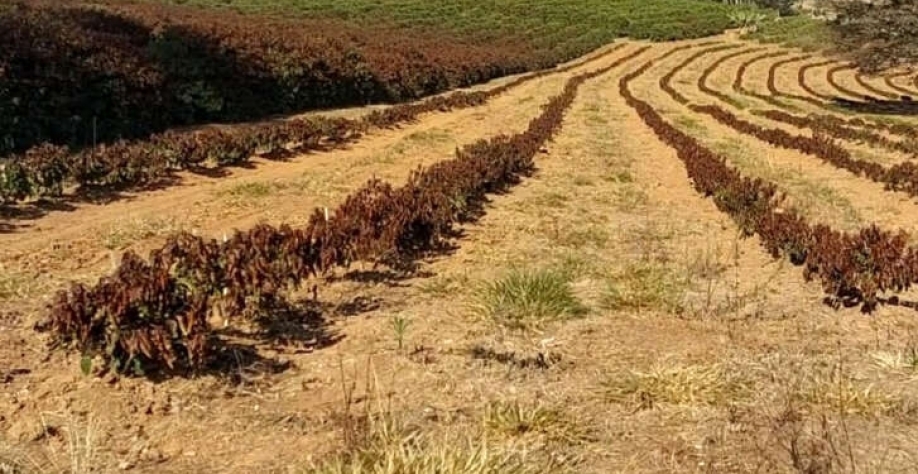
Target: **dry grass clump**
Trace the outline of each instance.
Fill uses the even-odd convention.
[[[185,229],[184,225],[174,218],[147,217],[129,219],[119,222],[103,232],[101,239],[103,246],[110,250],[121,250],[139,241],[153,237],[169,235]]]
[[[910,344],[902,350],[884,351],[873,351],[870,355],[875,365],[886,370],[903,372],[908,373],[914,373],[918,368],[918,345]]]
[[[861,383],[849,374],[834,372],[828,377],[813,375],[807,378],[800,389],[795,395],[804,405],[819,408],[840,414],[862,416],[876,416],[892,414],[904,408],[902,400],[894,395],[883,391],[869,384]]]
[[[318,474],[431,474],[454,473],[483,474],[524,474],[549,471],[527,466],[525,453],[488,443],[487,439],[459,438],[438,438],[414,432],[382,432],[375,433],[370,443],[362,449],[336,457],[316,466],[309,468],[304,472]]]
[[[574,419],[559,410],[548,408],[540,404],[523,404],[519,402],[493,402],[488,405],[483,417],[483,423],[485,428],[489,433],[511,437],[518,437],[530,435],[535,435],[543,437],[549,440],[573,444],[583,441],[586,437],[584,429],[576,423]]]
[[[386,410],[363,415],[359,424],[360,435],[343,452],[308,467],[304,472],[314,474],[434,474],[457,473],[480,474],[530,474],[554,472],[559,466],[546,466],[541,462],[535,462],[529,457],[535,453],[513,443],[494,441],[475,430],[451,430],[444,432],[431,432],[402,423],[398,417]],[[527,414],[523,418],[543,427],[549,426],[549,417],[541,415],[533,419]],[[502,415],[498,417],[485,416],[492,422],[502,419],[509,419]]]
[[[605,397],[612,402],[634,405],[637,409],[649,409],[661,404],[682,406],[697,405],[727,405],[748,398],[753,391],[752,382],[739,371],[720,364],[706,365],[692,365],[682,364],[670,359],[659,362],[646,371],[630,371],[613,376],[604,382]]]
[[[0,474],[86,474],[100,472],[101,458],[99,424],[92,415],[87,418],[49,413],[42,417],[40,423],[36,422],[30,435],[29,441],[36,441],[44,438],[52,433],[60,433],[66,443],[63,450],[50,449],[47,445],[38,449],[34,446],[8,444],[0,435]]]
[[[40,472],[40,466],[26,455],[10,447],[0,446],[0,474],[30,474],[34,472]]]
[[[16,297],[22,297],[28,293],[31,287],[29,278],[25,276],[9,270],[0,263],[0,301]]]
[[[685,292],[685,283],[679,280],[672,271],[663,264],[650,261],[643,260],[629,265],[622,271],[611,278],[600,303],[603,308],[611,310],[647,310],[678,311],[681,306],[682,299]]]

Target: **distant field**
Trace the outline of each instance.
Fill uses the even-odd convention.
[[[623,36],[646,39],[665,40],[693,38],[716,34],[730,27],[729,6],[717,2],[693,0],[551,0],[547,1],[527,0],[358,0],[348,1],[326,0],[170,0],[174,3],[235,9],[242,12],[283,13],[295,12],[312,17],[332,17],[360,23],[376,24],[382,20],[404,27],[422,27],[447,30],[465,36],[483,40],[509,36],[528,39],[538,46],[582,52]]]
[[[24,151],[43,142],[74,147],[126,138],[139,138],[177,126],[207,123],[248,121],[278,114],[375,103],[400,102],[517,73],[546,68],[582,55],[621,36],[660,40],[684,39],[717,34],[731,26],[728,6],[707,0],[532,1],[410,0],[357,1],[305,0],[149,0],[138,2],[106,1],[97,2],[29,0],[0,11],[0,42],[9,46],[0,52],[0,71],[8,85],[0,88],[0,155]]]
[[[832,32],[826,23],[805,15],[779,18],[761,23],[756,31],[746,36],[749,39],[753,39],[761,42],[782,44],[786,46],[799,48],[808,51],[815,51],[828,48],[833,43]]]

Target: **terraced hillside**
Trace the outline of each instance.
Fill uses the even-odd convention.
[[[0,240],[0,359],[9,363],[0,370],[0,463],[35,472],[433,472],[906,472],[916,464],[916,296],[911,286],[918,281],[916,121],[909,94],[918,92],[911,74],[865,77],[841,62],[810,52],[751,42],[729,35],[673,42],[618,41],[553,70],[502,79],[465,92],[402,106],[355,109],[329,116],[320,133],[302,125],[225,127],[221,134],[247,133],[262,141],[246,155],[246,167],[224,166],[209,174],[178,172],[160,189],[129,188],[101,203],[75,199],[12,204]]]
[[[24,0],[0,4],[0,42],[7,46],[0,52],[0,158],[44,144],[82,148],[125,139],[141,138],[176,127],[212,123],[238,123],[311,110],[403,102],[513,74],[547,68],[583,55],[622,36],[647,39],[682,39],[720,33],[733,25],[727,6],[704,0],[656,0],[652,2],[579,0],[571,2],[440,2],[408,0],[381,2],[183,2],[220,8],[198,8],[161,1]]]

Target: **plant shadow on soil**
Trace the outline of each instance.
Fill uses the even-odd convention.
[[[383,284],[393,288],[401,288],[410,286],[407,282],[418,279],[427,279],[437,276],[433,272],[421,269],[424,264],[452,256],[460,248],[457,241],[465,235],[461,230],[452,230],[448,238],[436,243],[432,246],[410,250],[403,254],[366,268],[362,268],[349,270],[339,276],[330,276],[326,278],[326,282],[331,283],[342,281],[346,281],[365,284]]]
[[[42,198],[32,202],[8,205],[0,204],[0,233],[10,233],[26,230],[31,227],[26,222],[40,219],[53,212],[74,212],[80,210],[75,204],[83,204],[104,205],[119,201],[130,201],[136,197],[125,193],[130,187],[94,186],[81,186],[75,190],[73,194],[62,197],[52,198]],[[158,179],[140,188],[132,188],[136,191],[153,191],[162,190],[176,185],[181,181],[178,176],[170,175]]]
[[[349,270],[338,276],[333,275],[326,278],[327,282],[349,281],[358,283],[383,284],[392,287],[406,287],[405,281],[430,278],[436,276],[433,272],[422,270],[423,265],[439,259],[451,257],[460,247],[460,243],[467,233],[461,227],[457,226],[440,232],[444,235],[438,241],[400,250],[401,254],[382,259],[368,269],[363,268]],[[469,198],[458,221],[458,225],[475,223],[486,214],[486,207],[492,202],[486,195]],[[488,190],[493,195],[507,194],[508,189]],[[523,177],[531,176],[532,170],[523,174]]]
[[[910,97],[904,95],[902,100],[883,100],[867,97],[862,101],[851,100],[838,97],[833,98],[832,103],[848,111],[860,113],[879,115],[890,115],[913,116],[918,115],[918,103]]]
[[[77,208],[68,202],[57,200],[47,200],[43,199],[26,205],[14,206],[6,206],[0,203],[0,233],[11,233],[27,229],[31,226],[22,222],[40,219],[51,212],[71,212],[76,210]]]
[[[241,324],[215,329],[208,340],[210,355],[202,368],[194,371],[168,370],[162,367],[145,367],[144,371],[132,373],[158,384],[174,378],[212,376],[230,386],[244,385],[253,379],[263,379],[284,373],[294,366],[288,359],[265,355],[265,353],[292,354],[309,353],[331,347],[344,340],[346,336],[333,328],[335,319],[348,318],[375,311],[383,306],[383,300],[377,297],[356,296],[333,304],[310,298],[300,299],[291,302],[279,299],[261,308],[261,314],[246,324]]]
[[[379,305],[368,304],[359,298],[335,306],[310,299],[299,300],[295,302],[277,301],[264,309],[262,316],[255,319],[249,328],[229,327],[216,330],[210,342],[213,355],[199,375],[211,375],[237,386],[254,375],[261,376],[277,375],[291,368],[292,364],[288,361],[262,355],[259,350],[266,349],[286,353],[310,352],[331,347],[344,339],[344,335],[331,328],[330,316],[358,314],[375,309]],[[174,374],[160,373],[149,377],[155,382],[163,381]]]
[[[298,351],[312,351],[331,347],[346,337],[330,328],[330,318],[347,318],[377,310],[385,304],[383,298],[360,296],[335,304],[320,302],[315,285],[312,298],[290,302],[280,299],[264,310],[262,317],[255,320],[253,329],[248,331],[237,328],[227,328],[217,331],[214,342],[216,355],[204,372],[225,379],[232,385],[244,382],[242,374],[253,371],[265,375],[279,374],[290,368],[290,363],[264,357],[258,351],[258,347]],[[448,230],[442,239],[432,245],[407,249],[395,259],[386,259],[368,269],[350,270],[338,276],[327,276],[326,283],[353,282],[363,284],[383,284],[393,288],[406,287],[409,280],[432,278],[436,274],[422,269],[422,263],[449,256],[457,251],[465,232],[459,227]],[[461,219],[461,224],[474,222],[484,215],[485,206],[491,202],[487,197],[481,196],[469,201]],[[503,193],[503,189],[493,193]]]
[[[378,310],[386,303],[382,298],[358,296],[336,304],[320,301],[318,297],[318,284],[313,284],[311,298],[292,299],[276,298],[261,307],[258,316],[244,324],[214,328],[207,343],[211,353],[203,368],[191,371],[165,369],[161,367],[146,367],[134,374],[158,383],[177,377],[212,376],[231,385],[239,385],[252,378],[262,378],[283,373],[292,367],[291,362],[264,355],[263,352],[297,353],[310,352],[331,347],[346,337],[331,328],[333,318],[346,318]],[[430,243],[423,236],[432,229],[413,229],[419,234],[408,236],[407,242],[400,242],[397,255],[382,258],[369,269],[348,270],[338,275],[325,275],[325,283],[348,282],[362,284],[384,284],[391,288],[407,287],[406,281],[434,277],[434,273],[422,269],[423,263],[450,256],[458,250],[460,241],[465,235],[462,225],[476,222],[482,217],[491,201],[487,195],[499,195],[507,193],[510,187],[535,173],[534,168],[518,171],[518,178],[501,186],[475,192],[463,203],[454,227],[439,230],[441,237]],[[0,233],[8,225],[0,221]],[[110,189],[101,189],[102,194]]]

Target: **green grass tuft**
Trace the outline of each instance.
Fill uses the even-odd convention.
[[[514,270],[504,277],[489,283],[479,290],[477,296],[478,309],[480,313],[512,328],[521,329],[536,327],[546,322],[574,317],[585,313],[586,309],[575,296],[570,285],[570,275],[563,271],[548,269],[534,271],[528,270]]]
[[[827,23],[803,14],[789,17],[779,17],[769,21],[762,21],[755,32],[747,34],[745,38],[767,43],[776,43],[791,47],[799,48],[805,51],[819,51],[824,50],[830,45],[834,44],[833,33]]]
[[[600,302],[602,308],[610,310],[639,310],[654,309],[668,311],[677,311],[681,308],[681,304],[685,291],[686,284],[678,279],[674,273],[663,264],[646,261],[642,261],[627,266],[623,271],[611,278]]]
[[[274,191],[275,187],[268,183],[262,182],[248,182],[235,185],[227,189],[219,191],[217,195],[242,199],[255,199],[267,197]]]

